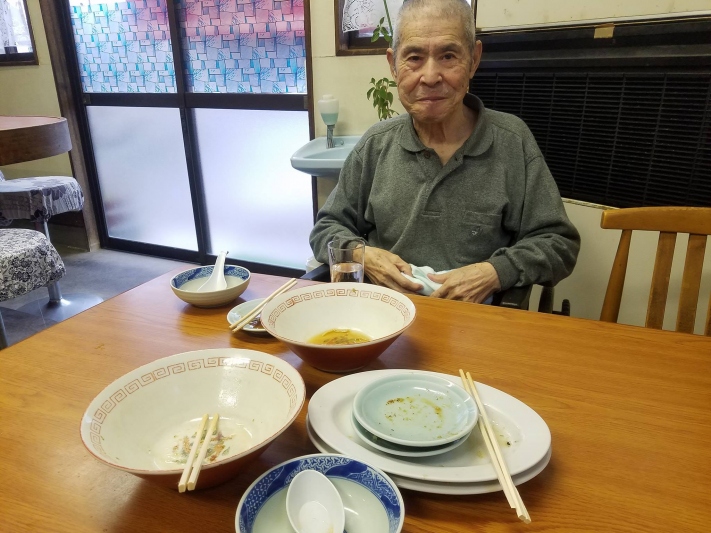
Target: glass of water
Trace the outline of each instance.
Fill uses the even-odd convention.
[[[366,244],[365,240],[359,237],[338,237],[328,243],[329,264],[332,282],[351,282],[362,283],[364,280],[364,266],[365,248]]]

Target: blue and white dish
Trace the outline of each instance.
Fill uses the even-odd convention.
[[[204,292],[196,292],[205,283],[212,273],[215,265],[209,265],[188,269],[178,274],[171,279],[170,284],[172,291],[183,301],[199,307],[217,307],[232,302],[244,292],[249,284],[251,276],[249,271],[241,266],[229,265],[224,265],[224,272],[227,288],[220,290]]]
[[[404,504],[399,490],[390,478],[380,470],[358,460],[335,454],[315,454],[296,458],[277,465],[263,474],[244,492],[236,511],[235,528],[237,533],[293,533],[286,511],[286,497],[288,486],[297,474],[304,470],[315,470],[325,475],[334,485],[342,498],[346,514],[345,530],[349,533],[400,533],[404,522]]]
[[[354,431],[366,444],[376,449],[392,455],[407,457],[428,457],[442,454],[454,449],[463,444],[469,437],[469,434],[453,442],[438,446],[426,447],[416,447],[406,446],[390,442],[371,433],[360,424],[353,415],[352,420]]]
[[[357,421],[369,432],[392,443],[414,447],[425,447],[440,446],[460,439],[470,434],[477,420],[478,412],[475,402],[464,389],[446,379],[430,375],[399,374],[394,376],[388,376],[370,383],[356,394],[353,403],[353,414]]]

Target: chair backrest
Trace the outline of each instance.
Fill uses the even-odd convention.
[[[605,229],[621,229],[622,233],[610,276],[600,320],[617,323],[627,267],[632,230],[660,231],[653,273],[645,326],[658,329],[662,328],[677,233],[688,233],[689,237],[682,281],[676,325],[676,331],[693,333],[695,322],[706,243],[711,231],[711,208],[667,207],[649,207],[612,210],[602,212],[601,227]],[[704,334],[711,337],[711,301],[710,297],[705,325]]]

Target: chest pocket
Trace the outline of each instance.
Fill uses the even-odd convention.
[[[482,261],[489,258],[494,251],[501,247],[506,245],[506,235],[502,225],[502,214],[494,214],[482,213],[471,211],[465,211],[458,227],[459,238],[458,243],[457,260],[464,265]]]

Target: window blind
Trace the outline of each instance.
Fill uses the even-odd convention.
[[[711,206],[711,72],[563,72],[480,72],[471,81],[471,91],[482,99],[486,107],[514,114],[523,119],[532,131],[563,196],[567,198],[617,207],[633,207],[666,205]]]

